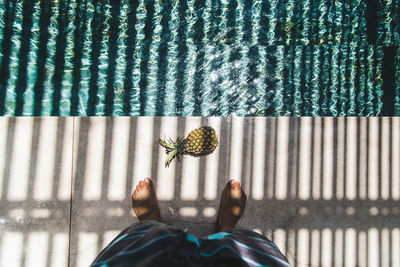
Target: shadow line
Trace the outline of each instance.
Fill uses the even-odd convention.
[[[86,165],[88,149],[88,134],[92,123],[91,122],[90,118],[86,118],[82,117],[79,122],[79,129],[75,129],[75,131],[78,135],[77,139],[75,137],[74,143],[74,147],[77,151],[77,158],[73,161],[76,162],[73,177],[72,193],[70,217],[70,234],[69,238],[70,242],[69,247],[69,259],[68,266],[75,266],[77,265],[74,248],[76,245],[79,235],[78,231],[72,231],[76,226],[80,227],[80,223],[74,220],[74,218],[80,216],[74,208],[82,202],[83,198],[83,177],[86,177]],[[78,144],[75,143],[76,140]],[[103,205],[105,203],[100,203]]]
[[[374,247],[378,247],[377,261],[382,264],[393,257],[393,251],[383,253],[382,249],[392,245],[400,216],[398,199],[382,197],[383,190],[377,200],[370,199],[367,191],[367,198],[361,199],[359,191],[354,201],[346,197],[346,181],[352,178],[357,180],[357,192],[360,184],[361,175],[365,175],[368,183],[368,175],[361,174],[357,165],[357,177],[350,177],[345,173],[351,159],[346,154],[351,141],[357,144],[357,154],[366,154],[357,156],[355,164],[363,166],[360,161],[363,156],[367,156],[367,173],[370,156],[369,145],[370,131],[379,127],[378,162],[386,158],[384,153],[395,153],[386,147],[388,142],[391,147],[393,136],[385,144],[386,121],[381,117],[378,124],[366,120],[367,128],[363,129],[362,118],[355,120],[331,118],[322,119],[320,124],[313,117],[311,124],[311,142],[310,164],[312,177],[309,190],[313,190],[314,179],[320,179],[320,188],[315,188],[321,195],[324,169],[314,176],[315,161],[318,154],[315,139],[320,137],[316,128],[321,124],[321,163],[321,169],[324,165],[324,149],[332,154],[333,196],[329,200],[325,197],[313,198],[313,191],[307,191],[312,196],[306,199],[300,198],[299,168],[300,164],[301,132],[304,125],[300,118],[289,118],[289,133],[278,132],[279,118],[269,117],[266,121],[264,174],[265,173],[264,195],[263,199],[252,199],[253,192],[249,190],[247,206],[247,211],[239,222],[238,228],[259,229],[264,233],[270,230],[274,238],[280,236],[273,232],[279,228],[285,239],[286,254],[296,263],[303,250],[300,244],[307,244],[308,264],[314,263],[313,256],[319,251],[319,265],[328,260],[322,257],[325,247],[322,232],[326,231],[331,237],[329,255],[333,266],[349,260],[347,250],[353,246],[354,262],[361,264],[369,256],[360,259],[361,253],[368,252],[370,242],[361,243],[360,234],[369,239],[371,229],[377,233],[378,239]],[[36,175],[40,172],[39,160],[45,151],[39,151],[44,141],[42,119],[32,117],[31,136],[27,136],[31,142],[28,153],[28,193],[26,199],[20,200],[9,199],[10,181],[19,151],[15,151],[18,141],[14,131],[21,131],[19,118],[9,118],[6,133],[2,190],[1,213],[5,221],[5,232],[21,232],[21,254],[25,263],[29,261],[27,252],[31,247],[31,232],[45,232],[48,251],[46,263],[49,267],[56,248],[55,242],[57,234],[66,232],[65,225],[58,223],[70,214],[70,227],[69,260],[70,266],[76,266],[88,250],[99,251],[109,231],[117,231],[138,219],[131,215],[130,197],[135,160],[135,148],[141,145],[137,135],[137,116],[126,120],[129,126],[127,157],[128,162],[126,191],[124,200],[112,200],[107,196],[110,191],[112,162],[117,148],[115,142],[118,118],[107,118],[105,122],[105,138],[100,173],[101,195],[99,200],[84,199],[87,188],[84,180],[90,169],[88,157],[93,155],[88,150],[89,134],[97,119],[87,118],[74,119],[75,134],[73,144],[76,157],[73,162],[72,200],[61,200],[57,195],[62,173],[59,164],[64,159],[63,148],[66,142],[65,130],[68,122],[67,118],[58,118],[55,125],[54,158],[53,178],[51,187],[52,198],[44,201],[36,199],[35,187],[40,178]],[[168,224],[191,223],[206,229],[203,224],[211,225],[213,219],[201,213],[205,207],[217,207],[221,192],[227,182],[227,176],[233,164],[241,164],[241,175],[247,189],[252,188],[254,152],[256,143],[255,137],[255,119],[244,120],[242,140],[234,138],[231,117],[220,118],[221,128],[218,134],[219,139],[218,172],[217,188],[218,198],[209,200],[203,196],[207,171],[207,157],[199,160],[199,195],[196,199],[186,200],[181,197],[183,170],[182,162],[175,165],[175,193],[172,200],[160,201],[160,207],[177,209],[181,207],[189,207],[199,211],[196,215],[188,216],[177,213],[164,221]],[[287,161],[289,169],[285,178],[288,182],[288,196],[284,199],[276,199],[276,167],[279,160],[276,156],[278,138],[288,138],[288,152]],[[161,134],[162,118],[158,117],[153,120],[151,137],[145,137],[154,139],[151,145],[151,175],[156,181],[160,164],[158,138]],[[230,146],[238,141],[242,141],[241,153],[242,162],[231,162]],[[190,122],[188,118],[178,118],[177,133],[183,137]],[[340,147],[342,135],[352,128],[350,122],[357,130],[355,139],[344,140],[344,147]],[[49,209],[51,213],[48,217],[36,218],[32,210]],[[82,247],[83,233],[94,238],[91,247]],[[12,213],[20,209],[24,210],[23,222],[15,220]],[[333,144],[325,145],[326,132],[333,134]],[[337,185],[340,179],[334,176],[344,171],[343,187]],[[352,244],[345,243],[348,237],[348,229],[352,240],[355,233],[356,242]],[[110,214],[110,210],[123,210],[122,214]],[[210,118],[201,118],[201,124],[210,123]],[[330,125],[329,120],[333,121],[334,129],[323,129]],[[377,166],[379,175],[384,171],[382,166]],[[366,144],[362,139],[363,133],[367,135]],[[393,163],[390,155],[390,175]],[[390,135],[395,130],[390,124]],[[344,159],[339,152],[344,150]],[[5,240],[2,234],[0,244]],[[378,186],[381,190],[382,184],[381,180]],[[319,243],[314,243],[316,236]],[[365,245],[368,250],[362,251]],[[339,160],[344,160],[343,166]]]

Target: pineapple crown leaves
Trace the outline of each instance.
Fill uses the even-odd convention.
[[[165,141],[160,138],[159,141],[160,145],[164,147],[166,150],[166,154],[168,155],[165,162],[165,165],[167,168],[174,158],[177,158],[179,162],[180,161],[184,152],[184,140],[182,137],[178,137],[175,142],[170,138],[169,137],[169,141]]]
[[[166,142],[160,138],[159,141],[160,145],[164,147],[165,149],[166,147],[166,154],[168,154],[172,151],[175,150],[175,144],[171,138],[169,138],[169,143]],[[165,136],[164,138],[166,139]]]

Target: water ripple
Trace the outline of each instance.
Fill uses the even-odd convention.
[[[221,60],[222,62],[220,70],[220,77],[221,83],[218,84],[217,90],[221,92],[221,98],[220,103],[221,101],[220,110],[220,116],[229,116],[230,113],[229,100],[232,95],[236,90],[236,85],[231,81],[229,76],[231,68],[231,64],[229,60],[230,55],[232,51],[231,47],[226,45],[227,46],[223,46],[222,52],[221,55],[222,59]]]
[[[276,14],[277,16],[277,2],[279,1],[272,1],[271,3],[269,15],[268,13],[267,17],[269,22],[267,36],[267,45],[274,45],[275,43],[275,31],[277,23]]]
[[[210,107],[209,103],[212,98],[212,93],[214,86],[211,84],[216,81],[218,77],[218,71],[213,72],[213,59],[220,57],[216,50],[215,46],[205,46],[205,53],[203,65],[204,73],[203,82],[201,85],[201,91],[202,91],[200,108],[201,112],[200,116],[206,116],[210,113],[209,109]]]
[[[70,107],[70,102],[72,87],[73,76],[73,72],[74,66],[73,67],[74,49],[74,34],[76,29],[75,22],[76,11],[75,8],[77,4],[75,0],[71,0],[69,3],[67,16],[69,20],[65,30],[67,34],[66,39],[66,43],[64,55],[64,72],[62,80],[61,89],[60,96],[61,94],[60,107],[60,115],[65,116],[69,115]]]
[[[392,0],[383,0],[385,1],[380,2],[384,4],[384,6],[381,11],[382,13],[382,19],[378,21],[380,25],[383,29],[382,30],[384,33],[384,38],[381,43],[385,46],[389,46],[393,45],[393,38],[392,19],[393,15],[392,15],[391,11],[393,4]],[[399,14],[396,15],[399,16]]]
[[[157,113],[157,96],[158,86],[157,88],[158,75],[157,77],[158,72],[159,50],[161,42],[161,34],[162,30],[161,19],[161,7],[159,1],[155,1],[154,6],[154,12],[152,21],[153,27],[153,34],[149,49],[149,56],[148,69],[147,84],[146,88],[140,88],[145,91],[146,98],[143,104],[144,106],[144,114],[151,116],[155,116]]]
[[[301,90],[302,84],[301,72],[302,58],[303,50],[303,46],[299,45],[295,45],[295,55],[293,63],[294,67],[293,80],[293,91],[294,89],[293,98],[293,115],[296,116],[301,116],[302,112],[301,110],[302,100],[302,94]]]
[[[375,87],[374,74],[374,67],[375,67],[373,63],[374,61],[375,47],[372,45],[368,45],[367,48],[367,78],[366,76],[367,82],[367,90],[366,94],[367,94],[366,108],[366,112],[367,112],[366,116],[373,116],[374,114],[374,102],[373,104],[374,98],[374,91]]]
[[[364,115],[366,104],[365,106],[366,86],[366,57],[365,59],[367,45],[365,44],[364,44],[359,47],[359,60],[357,65],[359,77],[359,82],[358,80],[359,86],[359,92],[357,97],[358,105],[358,116],[362,116]]]
[[[197,55],[196,50],[196,46],[194,45],[195,25],[197,18],[194,7],[194,0],[188,0],[187,3],[188,7],[186,13],[186,35],[187,57],[186,62],[185,81],[186,85],[183,91],[182,116],[193,116],[196,95],[195,94],[195,83],[196,63]]]
[[[256,89],[256,97],[257,101],[254,105],[256,109],[255,114],[253,115],[261,114],[265,114],[266,106],[266,100],[267,80],[267,76],[266,69],[267,61],[266,48],[263,46],[254,47],[254,48],[257,52],[256,56],[258,64],[256,64],[257,68],[256,69],[257,73],[256,74],[256,79],[252,80],[255,85]]]
[[[311,100],[312,87],[311,84],[311,71],[312,65],[311,58],[312,60],[311,46],[304,46],[304,65],[303,69],[304,73],[303,80],[304,78],[303,85],[304,83],[303,92],[303,97],[304,101],[303,108],[303,114],[306,116],[311,116]]]
[[[341,45],[340,48],[340,52],[339,73],[339,82],[340,86],[339,99],[339,116],[345,116],[347,112],[348,92],[347,87],[347,83],[346,79],[347,77],[346,73],[347,67],[347,63],[348,49],[346,45]]]
[[[144,0],[140,0],[136,16],[137,21],[135,25],[136,33],[137,31],[136,37],[135,48],[134,52],[133,59],[134,64],[132,72],[133,81],[132,90],[130,98],[130,109],[129,116],[136,116],[140,115],[140,86],[141,70],[140,72],[141,60],[144,46],[145,32],[144,34],[145,21],[147,12],[145,6]]]
[[[32,25],[31,31],[30,46],[28,55],[27,74],[27,80],[26,89],[24,93],[24,100],[23,115],[29,115],[33,114],[34,110],[34,99],[35,94],[34,89],[37,77],[37,56],[39,45],[39,31],[40,29],[39,24],[39,20],[41,11],[40,6],[40,2],[36,2],[33,6],[34,11],[32,17],[33,24]]]
[[[40,110],[42,115],[68,115],[72,114],[121,115],[203,115],[242,116],[265,115],[321,115],[344,116],[351,115],[372,116],[381,115],[386,100],[383,90],[385,47],[397,45],[399,41],[399,18],[395,14],[397,2],[390,0],[380,1],[377,6],[377,43],[368,45],[367,4],[364,0],[338,1],[287,0],[283,1],[196,0],[165,2],[159,0],[135,2],[124,0],[117,4],[112,1],[80,1],[72,0],[62,3],[58,0],[36,1],[23,12],[23,1],[0,1],[0,39],[2,70],[1,106],[3,114],[12,116],[17,112],[29,116]],[[399,114],[399,55],[395,54],[394,113]],[[22,40],[23,13],[31,9],[32,22],[29,43]],[[128,25],[128,14],[135,21],[134,25]],[[4,30],[11,29],[12,35],[4,37]],[[17,83],[25,84],[26,69],[26,88],[17,88]],[[16,96],[23,106],[16,107]],[[27,59],[23,67],[20,55]],[[55,59],[63,55],[62,62]],[[8,19],[8,11],[14,16]],[[47,10],[41,10],[42,4]]]
[[[176,103],[177,81],[177,69],[179,61],[178,58],[178,38],[179,16],[179,1],[175,1],[172,6],[171,13],[171,17],[168,26],[170,34],[170,38],[168,42],[167,63],[166,83],[165,90],[165,98],[163,110],[163,114],[167,116],[173,116],[176,111]],[[187,67],[186,69],[187,73],[185,77],[189,77],[189,72]],[[186,80],[192,82],[188,78]]]
[[[310,32],[311,24],[309,18],[309,11],[310,1],[308,0],[302,2],[302,14],[303,28],[301,40],[304,44],[308,45],[310,42]]]
[[[88,104],[89,92],[90,79],[91,79],[90,67],[92,63],[91,61],[92,43],[92,22],[95,11],[94,7],[91,3],[87,3],[86,9],[86,23],[84,26],[85,31],[83,35],[81,63],[80,73],[81,77],[79,95],[79,101],[78,108],[80,116],[86,116],[87,112],[86,108]]]
[[[323,44],[327,43],[327,27],[325,27],[325,26],[327,22],[327,16],[328,10],[326,6],[326,1],[320,1],[320,4],[318,8],[320,13],[318,26],[319,32],[318,31],[319,44]]]
[[[51,14],[49,28],[49,37],[47,45],[47,56],[45,64],[46,72],[46,77],[44,83],[44,90],[42,104],[42,115],[49,116],[51,115],[53,107],[53,96],[54,92],[53,83],[53,78],[55,70],[55,61],[57,36],[60,34],[58,30],[58,20],[60,15],[59,8],[59,1],[53,0],[51,7]],[[87,8],[88,12],[90,12],[90,8]],[[84,106],[80,108],[84,111]],[[89,2],[87,6],[90,6]],[[87,34],[90,35],[90,32]]]
[[[11,38],[11,42],[12,42],[10,59],[9,70],[10,76],[7,83],[6,88],[5,111],[4,115],[8,116],[12,116],[15,114],[16,94],[16,86],[18,75],[19,67],[20,69],[19,63],[19,59],[18,54],[20,51],[21,41],[21,37],[23,18],[23,4],[19,1],[15,1],[15,19],[12,25],[14,34]]]
[[[330,52],[330,46],[326,44],[322,44],[321,46],[323,62],[321,68],[321,85],[320,89],[322,94],[321,111],[321,115],[324,116],[330,115],[329,110],[329,104],[330,106],[329,99],[330,99],[329,94],[329,90],[331,86],[330,79],[330,61],[331,57]]]
[[[4,14],[6,9],[6,5],[4,4],[4,0],[1,0],[0,3],[0,67],[1,65],[3,54],[1,53],[2,49],[2,45],[4,36],[4,29],[5,25],[4,20],[5,20],[4,18],[5,14]],[[7,4],[10,5],[10,4],[7,0]]]
[[[329,106],[330,115],[335,116],[339,115],[338,114],[338,110],[337,105],[338,100],[339,82],[339,65],[340,45],[334,45],[336,46],[332,46],[331,53],[332,53],[331,70],[331,82],[330,91],[331,95],[330,99]]]
[[[121,3],[121,7],[119,17],[120,24],[118,30],[117,45],[117,49],[116,68],[115,70],[113,87],[114,91],[113,108],[113,116],[119,116],[124,115],[124,102],[125,96],[124,89],[125,75],[127,63],[126,56],[127,45],[127,41],[128,35],[127,36],[128,26],[128,15],[130,11],[129,6],[129,0],[122,0]]]
[[[380,116],[383,109],[383,103],[382,98],[384,93],[383,88],[383,75],[382,71],[383,67],[383,60],[384,56],[383,47],[379,45],[380,46],[376,46],[376,62],[375,69],[376,67],[375,76],[375,91],[374,89],[376,96],[376,104],[374,114],[376,116]]]
[[[284,114],[284,105],[283,101],[284,95],[283,71],[284,67],[283,61],[284,55],[284,46],[278,46],[277,49],[277,54],[276,56],[277,60],[277,64],[275,72],[276,85],[275,89],[274,106],[274,115],[276,116],[280,116]]]
[[[350,43],[350,48],[347,67],[349,70],[348,85],[348,89],[349,93],[348,100],[349,106],[347,111],[347,115],[351,116],[355,116],[356,114],[356,95],[357,93],[355,89],[356,73],[356,66],[357,57],[356,59],[357,51],[357,44],[353,42]]]
[[[103,2],[104,16],[104,20],[103,24],[104,26],[102,34],[102,39],[100,43],[100,48],[99,63],[97,84],[98,90],[97,97],[97,101],[95,115],[100,116],[105,115],[105,111],[107,87],[108,74],[107,72],[109,65],[109,45],[108,45],[110,37],[110,25],[109,21],[112,19],[111,14],[111,6],[109,3]]]
[[[311,91],[312,89],[311,98],[311,108],[312,110],[311,115],[314,116],[321,116],[320,109],[320,89],[321,87],[319,81],[320,75],[320,65],[321,63],[319,59],[320,59],[320,46],[313,46],[312,61],[311,68],[312,66],[311,75]]]
[[[394,86],[395,90],[394,113],[395,116],[400,116],[400,46],[398,46],[396,50],[395,59],[395,65],[394,63],[395,69],[395,75],[394,80],[395,78]]]

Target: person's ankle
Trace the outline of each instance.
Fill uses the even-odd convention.
[[[219,229],[218,232],[227,232],[233,230],[233,227],[223,227]]]
[[[232,230],[235,226],[234,225],[224,224],[217,224],[217,232],[224,232]]]

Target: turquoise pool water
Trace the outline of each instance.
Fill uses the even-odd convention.
[[[211,116],[361,116],[400,115],[400,1],[368,1],[354,0],[332,1],[291,0],[279,1],[244,0],[130,1],[126,0],[116,1],[75,0],[11,1],[0,0],[0,116],[76,115],[119,116],[126,115]]]

